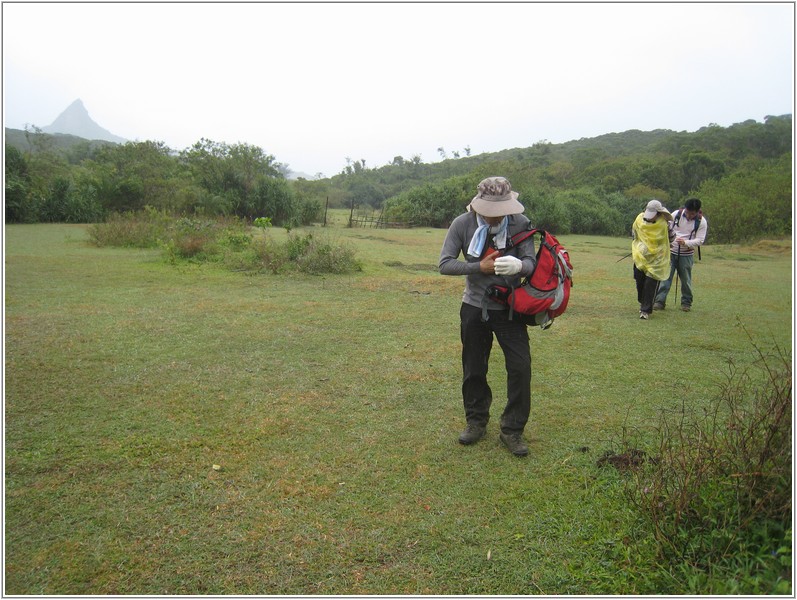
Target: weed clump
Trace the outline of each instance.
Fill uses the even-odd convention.
[[[278,243],[268,237],[257,239],[254,244],[254,262],[262,268],[276,274],[284,273],[295,269],[306,274],[343,274],[361,270],[362,266],[356,256],[355,250],[350,246],[333,240],[325,236],[317,237],[311,233],[305,234],[290,233],[286,242]]]
[[[98,247],[112,246],[117,247],[152,248],[157,247],[167,238],[170,225],[173,220],[166,212],[147,206],[141,211],[118,213],[113,213],[108,216],[105,222],[92,224],[87,229],[91,241]]]
[[[726,377],[716,398],[705,408],[694,409],[683,404],[675,414],[663,414],[655,431],[656,443],[647,453],[656,460],[640,461],[629,473],[626,491],[629,500],[651,525],[662,556],[688,579],[687,586],[691,592],[723,594],[756,593],[791,594],[791,569],[792,377],[790,360],[779,348],[767,355],[754,343],[757,359],[749,368],[741,369],[730,360]]]
[[[264,235],[255,238],[249,225],[245,220],[232,217],[203,218],[199,217],[173,217],[162,211],[148,207],[142,211],[111,215],[106,222],[89,226],[90,240],[97,246],[113,246],[147,248],[161,247],[168,263],[175,264],[181,261],[219,263],[235,271],[271,272],[275,274],[297,271],[310,274],[340,274],[362,270],[353,248],[325,237],[290,232],[286,241],[278,243],[265,233],[271,220],[262,218],[255,220],[255,226],[264,230]]]

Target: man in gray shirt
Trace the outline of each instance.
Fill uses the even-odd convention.
[[[459,435],[459,442],[465,445],[474,444],[485,435],[492,402],[492,391],[487,381],[488,365],[494,335],[503,351],[507,373],[507,403],[500,421],[500,439],[514,455],[525,456],[529,452],[522,435],[530,414],[531,359],[527,327],[519,318],[510,319],[509,308],[485,296],[490,285],[517,285],[522,277],[530,275],[536,263],[534,243],[531,237],[514,247],[510,244],[512,236],[529,228],[529,220],[523,215],[524,209],[508,180],[502,177],[490,177],[479,183],[477,195],[472,200],[466,212],[455,219],[448,230],[440,255],[439,270],[442,275],[465,275],[465,289],[460,310],[463,376],[462,391],[467,428]]]

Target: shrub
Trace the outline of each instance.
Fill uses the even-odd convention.
[[[355,252],[353,248],[344,244],[334,242],[330,239],[319,239],[308,234],[304,250],[296,259],[300,271],[311,274],[341,274],[361,270],[361,266],[355,257]]]
[[[355,249],[345,244],[334,241],[327,237],[320,239],[309,232],[309,234],[290,234],[285,242],[279,244],[267,237],[256,240],[254,246],[257,259],[261,267],[277,274],[296,268],[301,272],[311,274],[342,274],[361,270],[361,265],[357,259]]]
[[[284,179],[266,177],[259,180],[253,192],[251,205],[244,206],[241,214],[250,218],[259,215],[269,215],[275,225],[294,225],[299,223],[299,211],[293,190]]]
[[[5,165],[5,214],[6,222],[32,222],[36,220],[37,216],[31,201],[30,180],[27,164],[19,150],[10,145],[6,144],[5,149],[6,154]]]
[[[684,572],[696,570],[705,574],[701,581],[692,581],[693,593],[791,593],[791,485],[792,449],[791,361],[779,349],[767,356],[756,346],[761,377],[755,378],[751,368],[741,369],[730,361],[726,379],[718,395],[707,408],[692,410],[685,406],[675,415],[663,416],[657,430],[655,448],[641,455],[653,457],[634,470],[627,489],[629,499],[651,525],[662,555]]]
[[[257,270],[267,270],[274,274],[280,273],[288,262],[287,249],[286,244],[278,244],[270,237],[262,237],[254,240],[252,249],[253,253],[251,263],[249,263],[249,268]]]
[[[520,199],[526,208],[526,213],[535,227],[547,230],[559,235],[571,234],[571,224],[569,212],[562,203],[555,198],[553,193],[535,190],[521,195]]]
[[[89,226],[90,239],[96,246],[121,246],[145,248],[162,246],[166,261],[173,264],[183,260],[220,263],[235,270],[280,273],[290,270],[313,274],[339,274],[360,270],[361,266],[356,258],[354,249],[345,244],[331,240],[328,236],[317,237],[312,234],[289,234],[286,241],[278,244],[265,234],[271,219],[261,218],[256,220],[257,227],[263,230],[264,234],[255,239],[245,221],[235,217],[218,218],[184,217],[176,219],[157,209],[149,207],[142,211],[111,215],[106,222]]]
[[[169,229],[168,238],[165,242],[167,258],[172,262],[177,258],[198,259],[208,261],[221,261],[229,253],[241,252],[251,244],[252,238],[246,229],[245,221],[235,218],[224,218],[206,219],[194,217],[183,217],[173,222]]]
[[[447,227],[453,219],[463,212],[473,197],[478,181],[472,176],[453,177],[436,184],[427,183],[403,193],[385,202],[384,209],[386,214],[395,219],[433,227]]]
[[[623,230],[620,212],[609,206],[604,197],[599,191],[593,188],[581,188],[556,193],[554,202],[560,206],[569,217],[570,233],[592,235],[621,235]]]
[[[109,246],[147,248],[156,247],[165,241],[170,227],[171,219],[165,212],[146,206],[142,211],[119,213],[111,213],[104,223],[97,223],[89,226],[88,233],[91,241],[98,246]]]
[[[706,180],[695,193],[702,201],[704,210],[709,222],[709,233],[711,240],[720,243],[736,243],[768,237],[785,237],[792,234],[792,166],[791,153],[774,161],[753,164],[747,168],[718,180]]]

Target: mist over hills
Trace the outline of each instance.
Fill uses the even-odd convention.
[[[751,119],[725,129],[713,124],[692,133],[659,129],[649,131],[631,130],[553,144],[544,140],[525,148],[512,148],[453,159],[446,157],[438,163],[427,163],[427,180],[433,171],[442,177],[462,174],[487,161],[507,161],[511,162],[531,160],[540,161],[540,152],[546,156],[545,163],[558,160],[570,161],[575,158],[582,169],[597,161],[658,150],[673,151],[685,143],[685,137],[705,137],[702,133],[727,129],[730,137],[742,139],[749,128],[760,124]],[[53,149],[66,153],[73,153],[76,147],[78,156],[87,151],[84,147],[88,140],[88,150],[106,144],[124,144],[130,141],[115,135],[102,127],[91,118],[81,100],[77,99],[60,114],[52,124],[37,130],[51,139],[46,143]],[[336,181],[349,175],[381,172],[405,173],[414,163],[401,158],[381,167],[365,169],[365,160],[356,162],[340,173],[321,178]],[[35,151],[29,131],[5,128],[5,142],[23,152]],[[283,164],[278,168],[287,179],[302,179],[313,181],[316,177],[304,172],[296,171]],[[791,125],[791,113],[777,117],[767,116],[764,121],[770,131],[763,135],[772,137],[774,129],[781,129],[780,122],[787,118]],[[754,144],[768,144],[757,138]],[[379,180],[378,185],[383,187],[384,181]],[[737,147],[733,152],[742,151]]]
[[[101,141],[122,144],[130,141],[112,133],[95,122],[90,116],[81,99],[77,99],[64,110],[51,124],[40,129],[42,133],[46,133],[61,138],[56,142],[56,146],[68,146],[79,141],[73,138],[79,138],[94,142]],[[25,146],[24,131],[6,128],[6,141],[22,150]],[[286,177],[290,179],[296,179],[301,178],[312,179],[312,175],[302,172],[294,172],[288,167]]]

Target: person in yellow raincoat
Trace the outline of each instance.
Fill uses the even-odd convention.
[[[660,282],[668,278],[670,267],[669,251],[670,243],[667,221],[671,221],[673,217],[667,209],[663,207],[660,201],[653,199],[647,205],[645,211],[639,214],[633,223],[632,232],[633,236],[632,247],[633,268],[640,308],[640,319],[648,320],[653,311],[653,303]]]

